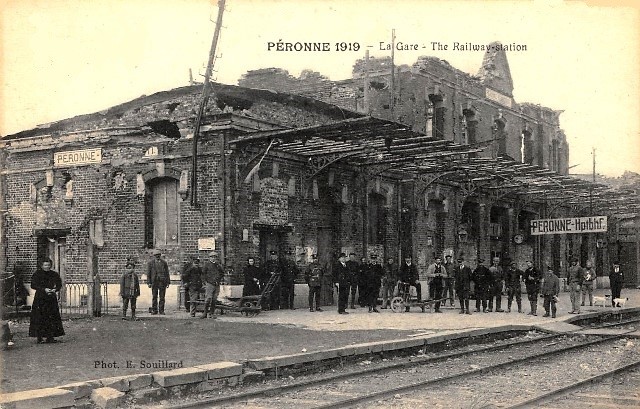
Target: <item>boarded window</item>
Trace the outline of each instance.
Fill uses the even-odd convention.
[[[150,184],[149,195],[147,199],[147,234],[148,242],[152,241],[153,247],[160,247],[170,245],[179,245],[178,231],[179,227],[179,206],[178,181],[173,179],[166,178],[162,178]]]

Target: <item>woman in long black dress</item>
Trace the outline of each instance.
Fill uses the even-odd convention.
[[[42,343],[45,337],[47,343],[51,343],[58,342],[53,338],[64,335],[64,331],[58,305],[57,294],[60,290],[62,285],[61,279],[59,274],[51,269],[52,263],[50,259],[45,259],[42,264],[42,268],[34,273],[31,279],[31,288],[36,290],[32,306],[29,333],[29,337],[37,337],[37,342]]]
[[[243,296],[258,295],[261,293],[260,284],[261,286],[260,280],[262,273],[259,268],[255,264],[255,260],[253,257],[249,257],[246,265],[243,270],[244,279]]]

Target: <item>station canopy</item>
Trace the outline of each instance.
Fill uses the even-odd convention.
[[[608,186],[565,175],[534,165],[517,161],[507,156],[487,157],[480,154],[494,144],[492,140],[470,145],[463,145],[421,134],[402,124],[367,116],[343,120],[329,125],[291,129],[255,132],[229,139],[231,146],[260,148],[263,153],[268,148],[300,157],[308,163],[313,177],[332,165],[347,164],[369,175],[384,175],[403,180],[421,180],[427,183],[438,182],[456,186],[470,193],[483,192],[507,199],[519,199],[527,202],[572,208],[577,211],[613,215],[640,213],[640,199],[636,191],[613,189]]]

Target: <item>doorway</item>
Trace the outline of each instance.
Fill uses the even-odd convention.
[[[62,236],[55,236],[39,235],[37,241],[37,264],[39,269],[44,259],[50,259],[52,262],[52,270],[58,272],[61,278],[62,286],[60,293],[60,299],[63,306],[66,302],[66,237]]]

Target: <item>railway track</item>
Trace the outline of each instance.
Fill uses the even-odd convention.
[[[452,407],[450,399],[462,384],[493,377],[502,372],[516,370],[514,377],[530,375],[519,375],[517,371],[541,364],[541,372],[551,362],[570,361],[576,356],[587,354],[590,348],[614,348],[624,335],[600,337],[564,335],[544,336],[534,339],[512,341],[497,345],[493,345],[470,351],[455,351],[432,357],[426,357],[389,363],[378,367],[327,376],[313,376],[309,379],[247,392],[170,406],[174,409],[187,408],[249,407],[254,408],[333,408],[356,407],[386,406],[403,407],[402,402],[407,401],[407,407],[416,407],[416,401],[429,402],[429,407],[439,407],[437,402],[443,399],[423,391],[438,390],[449,390],[441,407]],[[608,365],[606,371],[600,371],[582,379],[572,379],[561,386],[537,393],[528,391],[515,407],[537,407],[543,402],[551,401],[585,384],[596,382],[613,374],[632,370],[640,365],[640,350],[635,346],[630,357],[625,357],[624,364]],[[640,318],[598,326],[603,327],[626,325],[640,322]],[[510,405],[515,400],[499,399],[500,406]],[[478,402],[470,401],[468,407],[477,406]],[[480,385],[479,390],[486,392],[490,390]],[[421,397],[417,399],[410,397],[416,394]]]

